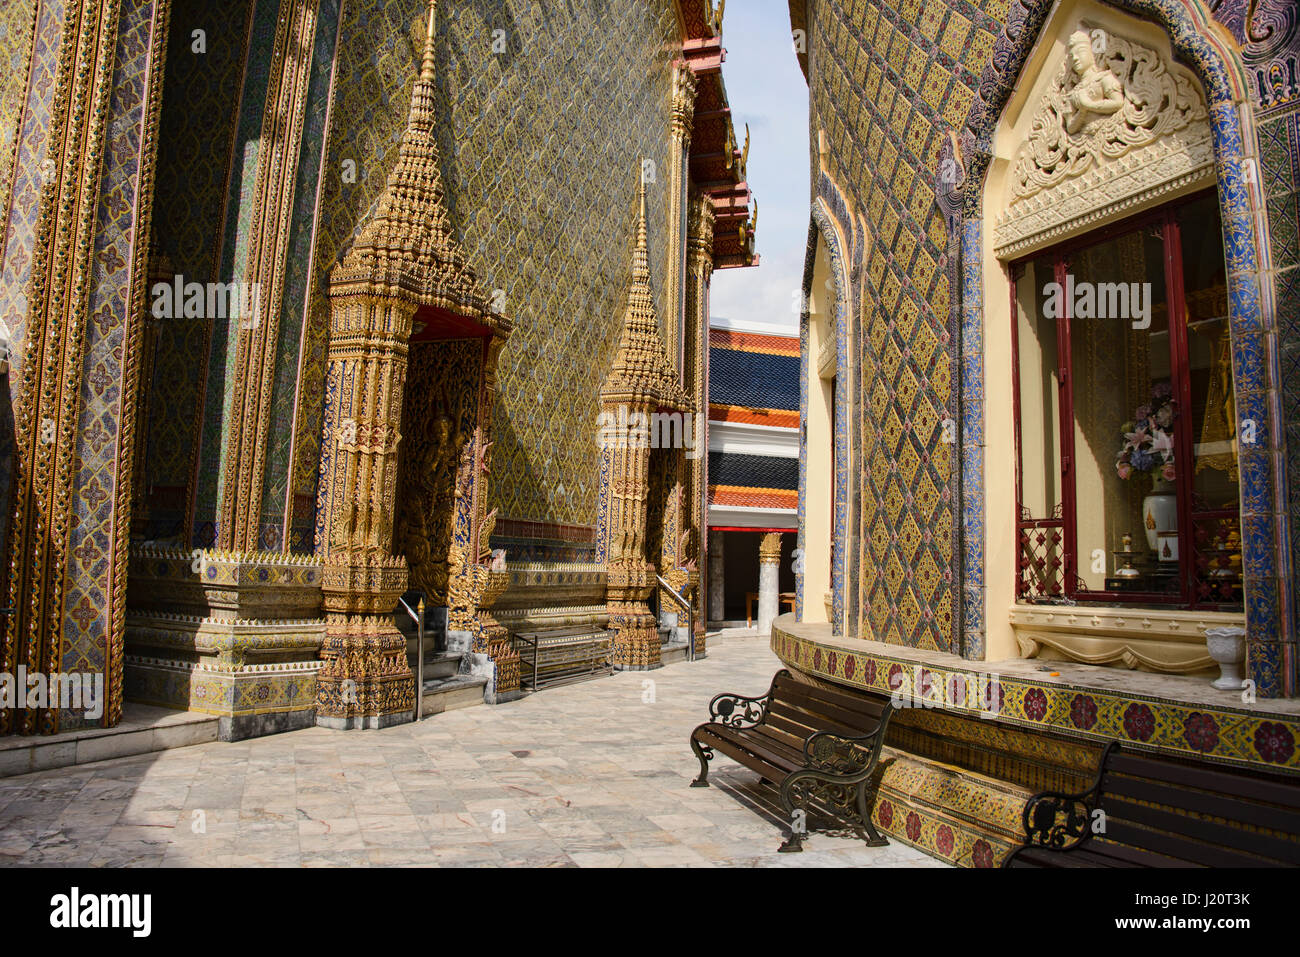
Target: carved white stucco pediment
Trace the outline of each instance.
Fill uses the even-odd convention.
[[[1014,154],[1008,183],[1006,208],[995,224],[995,250],[1003,257],[1054,241],[1151,199],[1201,181],[1214,181],[1214,156],[1207,107],[1198,86],[1184,69],[1174,67],[1156,49],[1084,24],[1068,38],[1066,55],[1057,75],[1041,99],[1027,135]]]

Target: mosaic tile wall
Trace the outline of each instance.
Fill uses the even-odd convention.
[[[223,204],[230,164],[235,114],[229,106],[237,99],[243,72],[249,4],[234,10],[220,0],[191,0],[174,5],[167,57],[167,79],[160,123],[158,167],[155,195],[154,234],[176,272],[189,281],[206,282],[216,280]],[[158,324],[155,364],[149,407],[147,464],[149,485],[171,489],[185,488],[193,482],[197,416],[209,330],[206,320],[177,317]],[[147,537],[166,538],[183,531],[184,495],[171,494],[161,501],[154,495]],[[192,31],[206,30],[206,53],[196,53],[192,46]]]
[[[31,56],[36,14],[36,0],[9,0],[0,11],[0,213],[7,213],[8,209],[20,118],[26,91],[27,69]]]
[[[1286,443],[1287,505],[1291,543],[1290,575],[1294,594],[1300,591],[1300,7],[1290,0],[1220,0],[1213,4],[1214,14],[1240,45],[1256,103],[1262,183],[1269,222],[1283,407],[1282,418],[1287,424]],[[1295,633],[1300,634],[1300,607],[1293,598],[1292,611]]]
[[[222,282],[237,281],[243,278],[261,144],[260,136],[279,6],[278,0],[256,0],[252,3],[239,97],[230,99],[223,111],[235,127],[228,180],[221,200],[224,205],[217,277]],[[233,364],[238,326],[228,322],[211,322],[207,338],[207,358],[202,389],[203,416],[198,435],[198,461],[192,534],[195,545],[208,546],[216,540],[215,520],[224,460],[234,379]],[[295,364],[295,356],[280,356],[280,360]],[[285,310],[290,313],[293,306],[286,301]]]
[[[862,391],[861,433],[854,438],[865,466],[856,489],[864,550],[859,574],[847,577],[847,588],[857,590],[857,635],[889,642],[946,651],[957,651],[953,565],[956,487],[953,445],[943,442],[942,419],[954,414],[955,331],[950,317],[945,222],[934,201],[931,180],[942,129],[963,122],[981,67],[1006,14],[1006,0],[938,3],[904,0],[895,6],[867,0],[815,0],[811,23],[813,129],[826,131],[832,168],[816,187],[848,238],[864,227],[867,241],[853,243],[854,256],[867,249],[865,261],[849,261],[852,302],[860,304]],[[846,210],[849,203],[863,216],[858,225]]]
[[[44,153],[49,128],[64,10],[61,0],[37,4],[26,105],[18,134],[5,227],[0,236],[4,260],[0,263],[0,318],[11,333],[11,360],[10,383],[17,383],[26,333],[27,303],[26,289],[31,272],[35,227],[41,188],[41,157]],[[20,9],[6,4],[4,14],[8,29],[21,29]]]
[[[678,38],[676,16],[669,0],[587,0],[541,5],[521,0],[481,0],[441,5],[437,30],[439,108],[446,114],[440,144],[450,209],[466,251],[486,290],[502,289],[516,328],[501,357],[490,507],[517,527],[533,522],[572,529],[577,537],[595,522],[597,491],[595,419],[599,386],[608,370],[622,317],[629,272],[636,178],[641,157],[654,160],[660,185],[666,184],[672,56]],[[313,274],[305,289],[289,295],[310,295],[301,346],[302,375],[294,420],[293,462],[273,458],[272,471],[292,468],[292,500],[314,502],[328,314],[324,281],[384,183],[405,120],[416,63],[423,0],[373,0],[345,4],[340,27],[331,111],[314,233]],[[651,188],[652,268],[661,317],[665,276],[668,196]],[[298,531],[313,525],[309,515],[294,518],[293,547],[310,545]],[[357,163],[357,183],[344,183],[340,172],[348,159]],[[494,30],[504,45],[504,52],[493,53]],[[282,348],[281,363],[297,361]]]

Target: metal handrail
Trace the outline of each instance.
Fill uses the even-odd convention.
[[[425,600],[422,593],[417,604],[417,609],[413,610],[404,598],[399,598],[400,605],[414,621],[417,627],[417,651],[416,682],[414,710],[414,721],[422,720],[423,679],[425,654],[424,648],[425,640]]]
[[[667,594],[686,612],[688,620],[688,649],[687,660],[692,662],[696,660],[694,625],[694,616],[693,609],[689,601],[676,592],[670,584],[661,576],[656,575],[657,582],[662,590]]]

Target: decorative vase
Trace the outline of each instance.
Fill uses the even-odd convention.
[[[1220,666],[1221,676],[1210,683],[1213,687],[1223,690],[1240,690],[1243,686],[1241,671],[1241,665],[1245,657],[1245,630],[1239,627],[1217,627],[1205,631],[1208,653]]]
[[[1159,532],[1177,532],[1177,498],[1170,483],[1162,479],[1156,479],[1153,484],[1153,492],[1145,497],[1142,504],[1142,518],[1143,526],[1150,549],[1155,552],[1159,550]]]

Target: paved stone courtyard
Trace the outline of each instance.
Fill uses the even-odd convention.
[[[709,659],[553,688],[500,707],[479,706],[434,716],[422,722],[371,732],[339,732],[316,728],[238,743],[213,743],[0,780],[0,865],[105,866],[784,866],[944,866],[893,838],[889,847],[868,849],[855,837],[812,818],[803,854],[777,854],[781,836],[775,794],[752,773],[719,755],[706,790],[687,786],[699,768],[687,742],[690,730],[707,716],[707,701],[721,690],[760,694],[779,665],[764,639],[734,636],[711,643]]]

